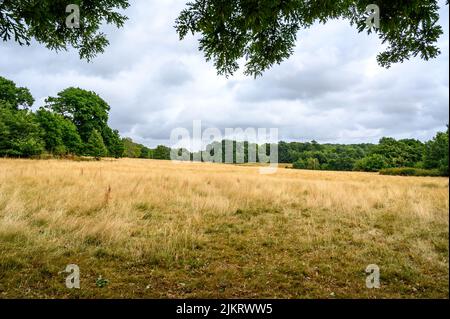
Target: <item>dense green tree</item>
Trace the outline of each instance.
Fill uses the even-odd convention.
[[[139,158],[141,157],[141,153],[144,146],[133,142],[134,141],[130,138],[124,138],[123,137],[122,142],[124,146],[124,151],[123,156],[129,158]]]
[[[380,140],[379,144],[373,147],[370,154],[378,154],[383,156],[387,161],[388,167],[413,167],[419,164],[423,160],[424,144],[421,142],[416,140],[410,139],[400,140],[398,141],[392,138],[387,138],[385,137]]]
[[[149,148],[145,146],[142,146],[141,149],[139,158],[149,159],[153,158],[153,151]]]
[[[43,139],[45,143],[45,149],[49,152],[58,155],[66,154],[67,152],[62,137],[62,133],[61,129],[60,120],[65,120],[64,118],[60,117],[56,114],[40,109],[36,114],[36,119],[40,126],[43,130]]]
[[[14,156],[27,157],[41,154],[44,150],[45,143],[41,137],[43,133],[36,120],[34,114],[27,110],[14,110],[10,104],[0,101],[0,155],[5,156]]]
[[[355,170],[370,172],[377,172],[381,170],[389,167],[388,162],[388,160],[383,155],[377,154],[372,154],[360,160],[355,163]]]
[[[101,133],[110,132],[106,129],[109,115],[108,114],[110,109],[109,105],[94,92],[72,87],[59,92],[57,97],[49,97],[46,101],[46,108],[65,117],[73,122],[76,126],[83,142],[87,142],[91,135],[93,130],[96,130]]]
[[[98,131],[94,129],[91,133],[91,135],[88,140],[85,146],[85,155],[90,156],[97,157],[95,158],[105,157],[108,155],[108,151],[104,143],[103,139],[101,135]]]
[[[94,130],[101,134],[103,142],[107,149],[107,155],[112,157],[119,158],[123,156],[125,148],[118,131],[111,129],[108,125],[109,112],[110,108],[108,104],[99,96],[94,92],[88,91],[78,88],[68,88],[59,93],[57,97],[49,97],[46,101],[46,108],[60,115],[74,123],[83,142],[88,144]]]
[[[75,126],[72,122],[60,115],[41,108],[41,109],[36,112],[36,119],[43,131],[43,137],[46,146],[46,150],[51,153],[57,155],[62,155],[70,153],[79,155],[83,147],[81,139]]]
[[[404,139],[399,141],[402,146],[402,155],[404,159],[404,166],[408,167],[412,167],[421,165],[424,156],[425,146],[423,142],[413,139]]]
[[[77,155],[81,155],[83,151],[84,147],[83,143],[76,127],[70,120],[65,120],[60,123],[62,127],[61,131],[62,133],[62,139],[68,153]]]
[[[153,159],[160,160],[170,160],[171,158],[171,149],[168,147],[161,145],[159,145],[153,152]]]
[[[3,106],[5,107],[8,106],[14,109],[19,109],[19,107],[28,108],[32,106],[34,102],[34,99],[30,92],[27,88],[19,87],[12,81],[0,76],[0,101],[4,102]]]
[[[346,147],[339,146],[326,152],[326,162],[321,165],[323,170],[347,171],[353,170],[354,165],[357,160],[358,156],[354,154],[352,146]]]
[[[43,44],[51,50],[66,50],[69,46],[77,49],[81,58],[90,60],[96,55],[103,52],[108,43],[106,35],[99,30],[103,22],[114,25],[118,28],[122,26],[127,18],[117,11],[125,9],[129,6],[128,0],[30,0],[1,0],[0,5],[0,37],[5,41],[14,41],[22,45],[29,45],[33,39]],[[70,14],[65,11],[69,4],[80,5],[80,23],[79,28],[67,28],[66,21]]]
[[[125,148],[120,136],[119,132],[117,130],[113,130],[108,126],[104,126],[102,132],[102,136],[104,140],[106,146],[108,150],[108,154],[110,157],[119,158],[123,157],[124,152]]]
[[[279,162],[282,163],[292,163],[294,162],[291,157],[290,154],[290,149],[289,144],[283,141],[282,140],[279,144]]]
[[[94,92],[88,91],[78,88],[71,87],[64,90],[55,97],[49,97],[46,101],[46,109],[63,117],[74,124],[83,143],[89,145],[89,139],[93,136],[94,131],[101,134],[103,142],[107,149],[106,155],[117,158],[123,157],[125,148],[118,131],[112,129],[108,126],[108,122],[110,107],[101,97]]]
[[[429,141],[426,145],[424,159],[424,164],[425,168],[430,169],[438,169],[444,175],[449,176],[449,130],[447,127],[447,132],[439,132],[433,140]]]
[[[176,22],[176,28],[181,40],[189,33],[200,34],[199,45],[207,60],[213,60],[219,74],[231,75],[239,69],[238,61],[242,58],[246,59],[245,74],[257,76],[275,64],[279,64],[293,54],[298,31],[311,27],[315,22],[325,23],[330,20],[341,18],[346,19],[360,32],[365,30],[369,33],[375,32],[387,47],[386,51],[378,55],[378,63],[388,68],[393,63],[401,62],[417,55],[426,60],[439,56],[440,51],[436,44],[443,30],[437,23],[439,19],[439,8],[437,0],[417,0],[403,1],[381,0],[376,1],[370,0],[315,0],[311,1],[291,0],[193,0],[187,4],[187,8],[181,12]],[[380,9],[380,28],[368,27],[366,23],[368,15],[366,11],[368,4],[377,3]]]

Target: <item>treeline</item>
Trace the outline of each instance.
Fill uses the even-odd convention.
[[[286,155],[281,157],[281,161],[286,160],[293,163],[294,168],[301,169],[348,171],[384,172],[385,174],[410,175],[449,175],[449,132],[447,128],[447,132],[438,132],[435,138],[425,143],[414,139],[396,140],[392,138],[382,138],[377,145],[368,144],[348,145],[334,145],[328,144],[322,145],[315,143],[280,143],[280,153]]]
[[[127,138],[121,138],[118,131],[108,127],[110,106],[95,93],[77,88],[69,88],[46,100],[44,106],[34,112],[30,109],[35,100],[27,88],[19,87],[11,81],[0,76],[0,156],[23,157],[32,157],[47,154],[51,156],[70,156],[68,155],[118,158],[122,157],[167,160],[171,160],[171,148],[161,145],[154,149],[138,144]],[[290,143],[282,142],[278,143],[278,163],[292,164],[295,169],[381,172],[385,174],[402,175],[449,175],[449,130],[445,132],[438,132],[434,139],[425,143],[412,139],[396,140],[392,138],[382,138],[378,144],[356,144],[352,145],[320,144],[314,141],[306,143],[294,142]],[[246,142],[224,141],[212,143],[205,152],[190,153],[186,150],[175,150],[186,161],[212,161],[230,163],[265,162],[259,158],[264,155],[270,158],[270,145],[258,145]],[[226,158],[226,149],[231,146],[233,150],[232,158]],[[222,154],[213,154],[219,150]]]
[[[438,132],[435,138],[425,143],[414,139],[396,140],[392,138],[382,138],[378,144],[355,144],[351,145],[331,144],[320,144],[315,141],[305,143],[295,142],[290,143],[282,142],[278,143],[278,162],[284,164],[293,164],[294,169],[341,171],[354,171],[377,172],[387,175],[449,176],[449,132],[447,128],[447,132]],[[175,150],[180,160],[193,161],[233,163],[265,162],[260,159],[261,154],[270,159],[270,145],[266,144],[261,145],[225,140],[220,142],[215,142],[207,146],[205,151],[192,153],[184,149]],[[150,150],[142,145],[136,144],[127,138],[125,145],[127,157],[144,158],[150,158],[166,160],[170,160],[171,148],[160,146],[155,150]],[[233,151],[227,159],[227,146]],[[218,150],[219,154],[215,154]]]

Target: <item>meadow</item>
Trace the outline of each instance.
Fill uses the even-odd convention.
[[[0,159],[0,298],[449,298],[449,263],[449,179],[437,177],[400,177],[354,172],[307,171],[281,168],[274,175],[259,175],[259,167],[196,163],[175,164],[169,161],[128,159],[81,162],[61,160],[22,160]],[[64,268],[70,264],[79,265],[81,273],[81,289],[66,289]],[[379,265],[381,273],[381,288],[372,290],[366,287],[366,267],[371,264]]]

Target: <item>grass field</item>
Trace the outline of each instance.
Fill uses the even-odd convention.
[[[198,298],[202,297],[253,298],[448,298],[449,182],[446,178],[391,177],[373,174],[300,171],[282,168],[275,175],[260,175],[258,167],[232,166],[212,164],[181,164],[144,160],[118,160],[91,162],[10,160],[0,159],[0,298]],[[77,264],[81,271],[81,290],[68,290],[65,285],[67,274],[63,272],[68,264]],[[366,266],[377,263],[381,271],[381,289],[366,289]],[[97,280],[100,276],[109,282]]]

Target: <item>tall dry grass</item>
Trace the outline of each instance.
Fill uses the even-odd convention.
[[[375,174],[301,171],[281,168],[275,175],[259,175],[259,168],[226,165],[191,163],[180,164],[143,160],[117,160],[90,162],[7,160],[3,158],[0,162],[0,297],[250,297],[326,298],[331,297],[448,297],[448,256],[449,188],[448,179],[379,176]],[[64,267],[73,263],[78,264],[82,272],[82,290],[70,291],[64,287]],[[365,287],[365,267],[370,264],[377,264],[381,267],[382,289],[370,290]],[[109,280],[109,287],[98,288],[94,280],[100,275]]]

